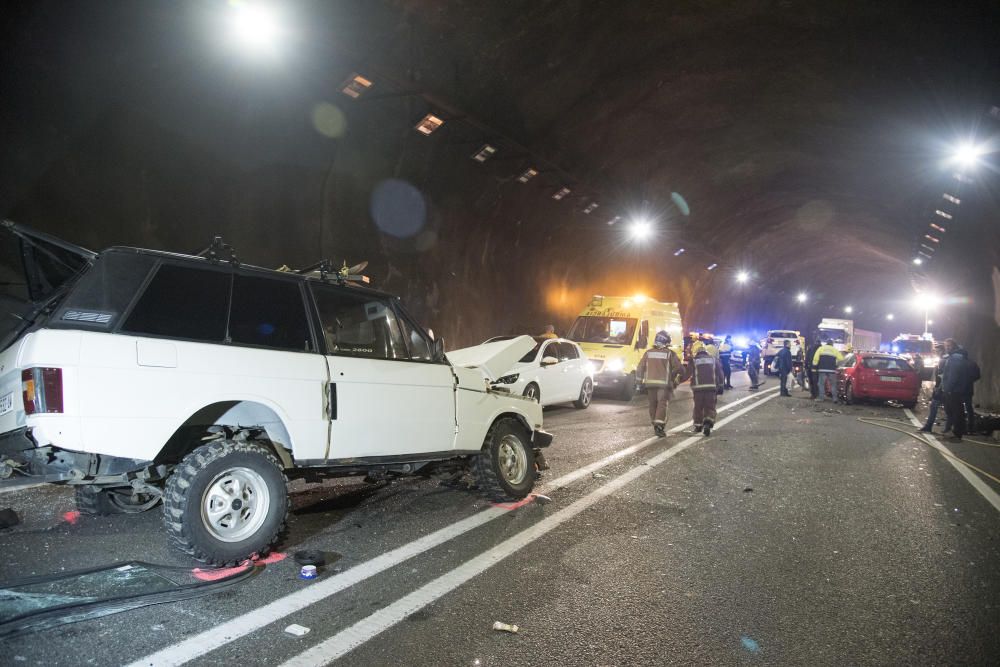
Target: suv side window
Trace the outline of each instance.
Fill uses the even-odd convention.
[[[382,359],[406,359],[408,354],[394,313],[388,301],[365,294],[351,294],[348,289],[322,285],[312,285],[313,291],[325,338],[327,354]]]
[[[163,263],[159,268],[122,327],[123,332],[221,343],[225,339],[231,279],[230,273]]]
[[[403,330],[404,336],[409,347],[410,355],[410,359],[421,361],[433,361],[433,345],[431,341],[423,335],[421,331],[411,322],[405,313],[401,313],[399,320]]]
[[[313,345],[300,286],[297,282],[254,276],[236,275],[233,279],[233,290],[229,329],[229,338],[232,343],[254,345],[287,350],[307,351],[315,349]]]

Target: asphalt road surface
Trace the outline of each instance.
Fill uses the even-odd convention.
[[[817,408],[802,391],[778,398],[773,382],[751,394],[741,373],[737,388],[723,396],[719,427],[709,438],[676,432],[663,439],[652,438],[642,395],[629,404],[599,398],[588,410],[546,409],[546,428],[557,436],[547,455],[551,466],[537,491],[546,496],[516,507],[490,505],[468,490],[417,477],[375,486],[352,480],[293,486],[293,513],[283,555],[241,585],[210,596],[138,609],[4,640],[2,664],[77,665],[323,665],[481,665],[782,664],[795,665],[996,664],[1000,640],[1000,487],[988,481],[976,489],[941,453],[902,433],[861,423],[857,417],[886,417],[913,431],[909,416],[900,408],[866,405]],[[0,494],[0,506],[18,510],[24,524],[0,534],[0,581],[131,560],[196,567],[165,544],[159,509],[135,516],[93,517],[74,515],[72,493],[63,487],[42,487]],[[290,555],[303,547],[325,551],[332,559],[315,581],[302,581]],[[948,447],[957,455],[1000,476],[1000,449],[970,443]],[[691,394],[684,388],[671,406],[669,427],[679,427],[690,418]],[[495,620],[519,626],[517,634],[493,630]],[[311,630],[300,638],[284,632],[293,623]]]

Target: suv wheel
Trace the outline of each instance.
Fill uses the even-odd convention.
[[[488,432],[482,449],[474,463],[474,473],[481,491],[492,500],[518,500],[527,496],[534,486],[535,476],[535,456],[529,440],[521,423],[512,418],[501,418],[496,421]]]
[[[75,487],[75,503],[78,510],[81,514],[98,516],[118,514],[135,514],[147,511],[160,502],[160,496],[149,494],[133,494],[132,487],[108,488],[87,485]]]
[[[232,566],[254,555],[263,555],[269,552],[285,527],[288,508],[287,482],[278,459],[263,446],[247,442],[217,441],[199,447],[187,455],[168,478],[164,498],[164,519],[166,530],[173,545],[198,560],[216,566]]]
[[[574,406],[578,409],[585,409],[590,405],[592,398],[594,389],[592,380],[589,378],[585,378],[580,391],[578,399],[574,402]]]

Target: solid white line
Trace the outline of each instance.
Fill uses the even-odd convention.
[[[996,510],[1000,511],[1000,496],[977,474],[963,463],[955,458],[954,454],[934,436],[922,433],[917,435],[923,438],[931,447],[949,455],[942,457],[955,468]],[[904,412],[913,424],[919,427],[923,425],[910,409],[904,407]]]
[[[307,588],[297,591],[133,662],[127,667],[175,667],[195,659],[302,609],[487,523],[509,512],[509,507],[491,507],[333,576],[314,583]],[[574,481],[623,457],[637,452],[662,439],[654,437],[622,450],[540,486],[537,491],[562,488]],[[772,390],[765,390],[719,407],[720,413]],[[692,426],[691,420],[672,428],[671,432]]]
[[[308,667],[325,665],[349,652],[423,608],[564,523],[695,443],[705,440],[703,436],[697,435],[688,438],[617,477],[561,510],[445,574],[284,663],[281,667]],[[720,427],[776,397],[772,394],[718,422]]]

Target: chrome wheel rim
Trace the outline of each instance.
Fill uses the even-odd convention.
[[[520,439],[511,433],[502,437],[498,450],[498,459],[500,471],[507,484],[516,485],[523,481],[527,473],[527,457],[524,446]]]
[[[580,401],[585,406],[589,405],[591,401],[593,393],[593,384],[589,379],[585,381],[581,390]]]
[[[249,468],[239,467],[226,470],[215,477],[208,485],[202,497],[201,512],[203,525],[212,537],[224,542],[237,542],[252,536],[258,531],[268,515],[270,496],[266,482],[260,474]]]

